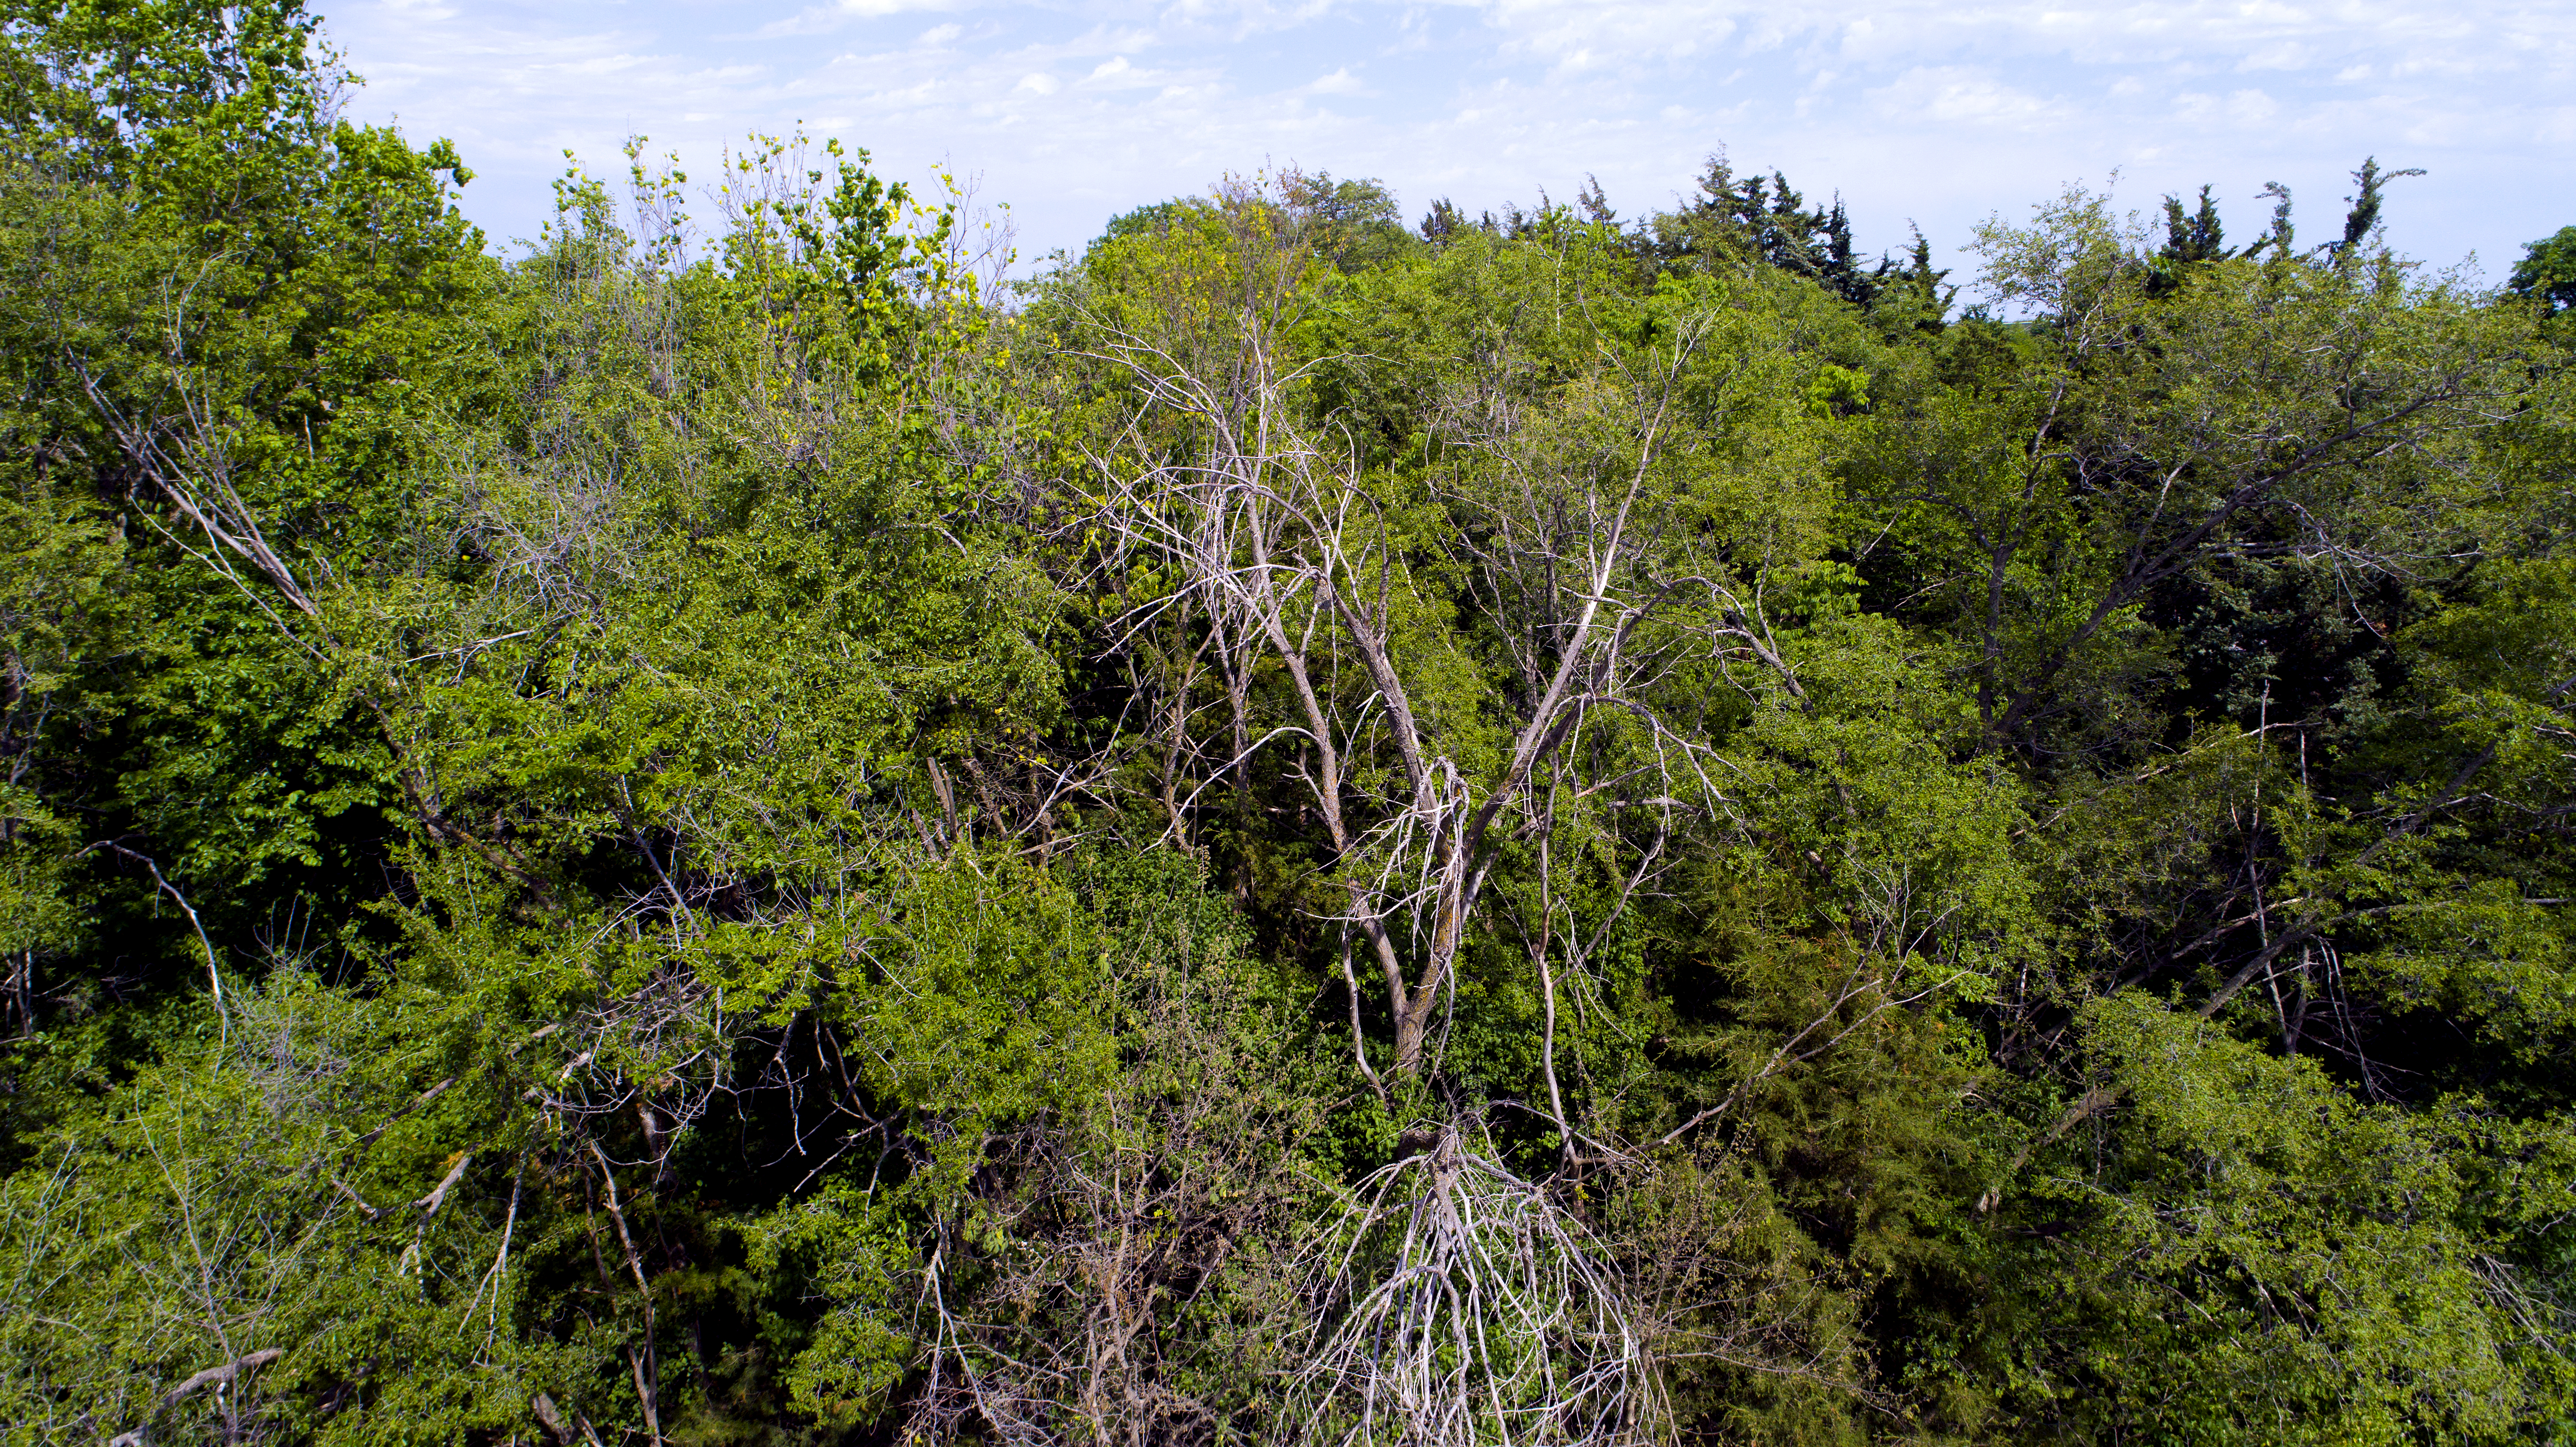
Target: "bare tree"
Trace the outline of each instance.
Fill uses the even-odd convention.
[[[1468,1447],[1487,1442],[1620,1444],[1662,1440],[1670,1415],[1652,1352],[1650,1324],[1608,1251],[1539,1184],[1524,1180],[1449,1127],[1425,1150],[1385,1166],[1361,1183],[1339,1231],[1326,1238],[1314,1271],[1325,1284],[1296,1386],[1301,1409],[1289,1413],[1282,1438],[1343,1446],[1393,1439],[1436,1447]]]
[[[1676,397],[1707,330],[1691,324],[1635,361],[1612,360],[1574,392],[1571,426],[1531,427],[1507,386],[1449,400],[1443,438],[1463,459],[1455,491],[1438,501],[1459,516],[1451,555],[1495,609],[1498,635],[1516,656],[1520,685],[1472,706],[1424,698],[1399,661],[1424,640],[1411,574],[1421,546],[1391,514],[1400,502],[1367,473],[1357,447],[1299,396],[1313,369],[1291,363],[1285,335],[1306,252],[1295,207],[1246,186],[1219,195],[1242,287],[1213,329],[1176,306],[1137,325],[1104,321],[1093,356],[1124,380],[1134,411],[1114,453],[1093,457],[1103,499],[1094,519],[1124,557],[1148,559],[1177,578],[1172,592],[1127,616],[1122,643],[1184,611],[1199,634],[1182,675],[1164,682],[1182,700],[1204,658],[1224,683],[1228,743],[1173,750],[1220,761],[1196,787],[1242,778],[1259,757],[1303,795],[1329,846],[1357,1061],[1379,1081],[1360,1020],[1361,960],[1382,985],[1394,1028],[1386,1060],[1398,1080],[1420,1079],[1432,1062],[1435,1029],[1499,852],[1508,840],[1543,838],[1587,806],[1641,805],[1652,818],[1715,796],[1696,761],[1702,748],[1666,726],[1650,699],[1673,603],[1733,597],[1709,577],[1667,575],[1658,470],[1674,442]],[[1606,711],[1632,736],[1607,775],[1555,776],[1584,730]],[[1266,669],[1284,679],[1285,711],[1258,719],[1251,680]],[[1509,719],[1499,758],[1484,757],[1476,707]],[[1185,735],[1195,710],[1173,702],[1165,727]],[[1713,630],[1761,647],[1742,620]]]

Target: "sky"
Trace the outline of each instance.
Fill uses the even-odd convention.
[[[568,149],[599,175],[622,176],[625,136],[677,154],[698,190],[729,141],[794,128],[870,149],[879,172],[920,185],[942,164],[1009,209],[1024,259],[1083,245],[1112,215],[1241,173],[1291,165],[1383,181],[1413,218],[1442,196],[1471,211],[1571,198],[1590,175],[1624,217],[1671,206],[1720,148],[1740,171],[1781,169],[1810,199],[1842,195],[1864,250],[1901,248],[1916,224],[1952,259],[1981,219],[2019,219],[2071,183],[2112,190],[2121,206],[2154,210],[2163,194],[2213,184],[2232,236],[2251,241],[2267,220],[2266,181],[2292,187],[2306,236],[2335,234],[2362,158],[2429,172],[2391,187],[2387,227],[2398,251],[2445,268],[2476,258],[2487,283],[2501,282],[2525,243],[2576,222],[2576,4],[2566,0],[2163,0],[1850,0],[1831,8],[1773,0],[1043,0],[543,0],[313,0],[330,38],[367,83],[348,103],[350,118],[398,125],[416,145],[450,137],[475,173],[461,204],[498,246],[539,233]]]

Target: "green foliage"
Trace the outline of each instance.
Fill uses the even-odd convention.
[[[1382,185],[1290,170],[1139,210],[1006,292],[952,198],[926,203],[834,143],[758,137],[725,164],[710,233],[636,139],[622,189],[569,172],[553,226],[505,262],[454,211],[461,157],[333,119],[338,69],[299,5],[17,5],[0,32],[0,1182],[0,1430],[13,1440],[777,1443],[884,1441],[2538,1441],[2570,1431],[2570,1092],[2576,624],[2562,242],[2541,242],[2498,295],[2423,276],[2379,241],[2388,173],[2366,162],[2338,241],[2299,250],[2285,187],[2263,240],[2231,246],[2210,191],[2137,218],[2079,191],[1979,233],[1983,303],[1963,314],[1930,253],[1856,258],[1846,210],[1714,160],[1687,204],[1623,223],[1602,194],[1407,229]]]
[[[2524,257],[2517,261],[2508,281],[2508,290],[2537,303],[2544,316],[2542,331],[2564,345],[2575,335],[2565,317],[2576,305],[2576,227],[2566,227],[2549,237],[2527,244]]]
[[[2515,1440],[2554,1421],[2564,1389],[2563,1362],[2531,1354],[2531,1312],[2554,1312],[2503,1275],[2555,1221],[2545,1202],[2564,1191],[2570,1143],[2562,1124],[2501,1118],[2473,1098],[2443,1097],[2414,1112],[2356,1102],[2307,1059],[2279,1059],[2132,993],[2106,1000],[2091,1014],[2088,1045],[2135,1106],[2127,1124],[2038,1184],[2019,1212],[2042,1225],[2029,1251],[2064,1263],[2065,1296],[2031,1306],[2047,1319],[2028,1323],[2024,1412],[2076,1437],[2153,1433],[2280,1440]],[[2151,1375],[2156,1393],[2100,1392],[2095,1385]]]

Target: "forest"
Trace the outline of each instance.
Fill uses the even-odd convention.
[[[1598,187],[1493,215],[1296,167],[1201,178],[1032,264],[964,187],[898,184],[840,142],[751,136],[711,182],[631,142],[622,171],[567,170],[543,236],[507,245],[466,222],[467,157],[344,117],[351,77],[299,0],[7,0],[0,54],[0,1443],[787,1447],[791,1444],[2576,1443],[2576,224],[2524,249],[2501,282],[2395,255],[2380,223],[2410,174],[2366,159],[2326,212],[2053,188],[1962,239],[1974,264],[1857,254],[1843,203],[1712,156],[1669,208],[1622,216]]]

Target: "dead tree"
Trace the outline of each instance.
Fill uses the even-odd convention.
[[[1677,605],[1733,596],[1719,580],[1666,570],[1659,467],[1674,442],[1678,392],[1706,331],[1690,326],[1641,356],[1605,364],[1570,403],[1586,425],[1553,433],[1525,426],[1509,396],[1460,399],[1443,422],[1459,482],[1433,502],[1456,526],[1443,562],[1465,569],[1519,658],[1518,679],[1481,705],[1508,718],[1511,738],[1498,763],[1480,757],[1451,705],[1425,706],[1408,666],[1420,549],[1390,513],[1401,504],[1327,419],[1312,418],[1301,394],[1309,373],[1284,353],[1299,246],[1294,215],[1253,193],[1221,198],[1238,245],[1241,286],[1211,337],[1203,318],[1104,328],[1093,354],[1134,398],[1129,425],[1095,460],[1101,501],[1092,520],[1122,559],[1146,560],[1177,582],[1124,619],[1120,647],[1180,609],[1197,618],[1226,695],[1228,740],[1205,739],[1187,753],[1219,762],[1199,788],[1264,768],[1304,797],[1328,844],[1358,1064],[1387,1091],[1360,1024],[1363,968],[1383,986],[1394,1037],[1381,1054],[1398,1082],[1422,1078],[1437,1051],[1432,1038],[1501,847],[1548,836],[1581,810],[1641,805],[1659,832],[1675,808],[1704,809],[1715,796],[1696,742],[1665,726],[1650,687],[1676,637],[1712,632],[1668,627]],[[1611,778],[1571,765],[1576,741],[1609,714],[1625,735]],[[1284,682],[1285,707],[1263,718],[1248,681],[1269,670]],[[1743,624],[1714,628],[1761,647]]]

